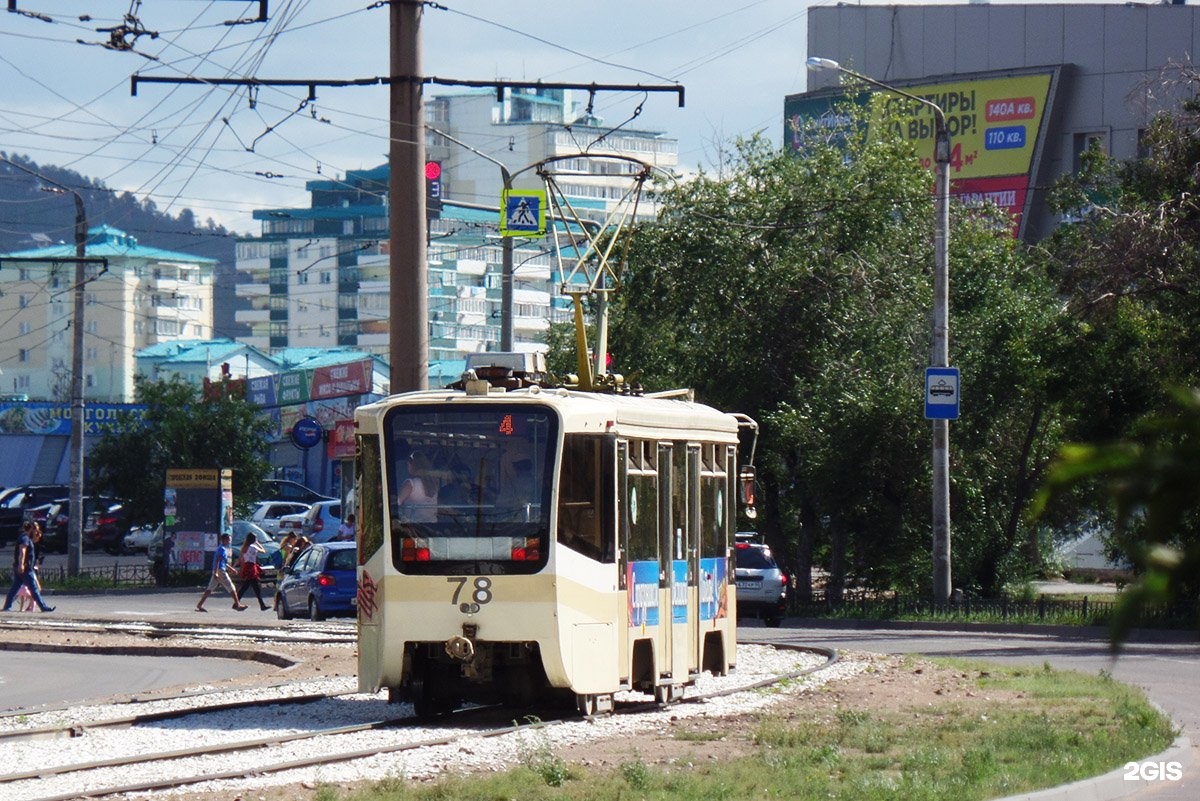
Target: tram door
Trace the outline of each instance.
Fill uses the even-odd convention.
[[[686,553],[688,586],[687,601],[687,620],[689,673],[698,673],[702,664],[701,647],[702,641],[699,588],[701,573],[700,569],[702,508],[701,473],[702,468],[701,447],[691,443],[687,449],[686,503],[687,515],[687,549]]]
[[[663,576],[663,608],[660,613],[664,624],[664,665],[660,672],[670,675],[672,685],[686,681],[689,671],[689,653],[693,650],[691,643],[689,604],[690,555],[692,547],[688,510],[689,461],[687,448],[664,443],[659,446],[661,520],[660,563]]]

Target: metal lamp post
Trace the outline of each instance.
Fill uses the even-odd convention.
[[[944,111],[935,103],[847,68],[832,60],[818,57],[808,57],[806,64],[810,70],[834,70],[855,78],[889,93],[911,100],[931,109],[935,119],[935,168],[934,299],[932,328],[931,367],[948,367],[949,286],[949,167],[951,147]],[[934,418],[932,457],[932,516],[933,590],[935,599],[945,603],[951,596],[951,561],[949,483],[949,420]]]

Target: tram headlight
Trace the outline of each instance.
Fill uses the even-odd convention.
[[[511,548],[511,559],[514,561],[538,561],[540,558],[540,538],[536,537],[517,537],[512,539]]]
[[[420,561],[428,562],[431,558],[430,550],[428,541],[423,538],[417,538],[409,537],[403,539],[401,557],[403,562]]]

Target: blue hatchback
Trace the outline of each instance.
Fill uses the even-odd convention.
[[[278,583],[275,598],[277,617],[284,620],[306,612],[309,618],[316,621],[333,614],[354,614],[356,610],[357,580],[356,542],[339,541],[313,545],[297,556],[293,564],[284,571]]]

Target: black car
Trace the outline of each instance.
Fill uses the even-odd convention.
[[[119,502],[91,511],[87,517],[83,533],[83,549],[102,549],[111,554],[118,554],[123,550],[125,537],[132,525],[125,504]]]
[[[40,525],[43,531],[42,547],[48,552],[66,553],[68,549],[68,536],[70,524],[70,499],[65,497],[25,510],[24,519],[35,521]],[[101,508],[106,509],[119,502],[118,499],[106,496],[84,496],[85,522],[86,515]]]
[[[25,510],[68,496],[71,489],[66,485],[51,484],[53,485],[24,485],[7,489],[0,493],[0,543],[15,541],[25,518]]]

